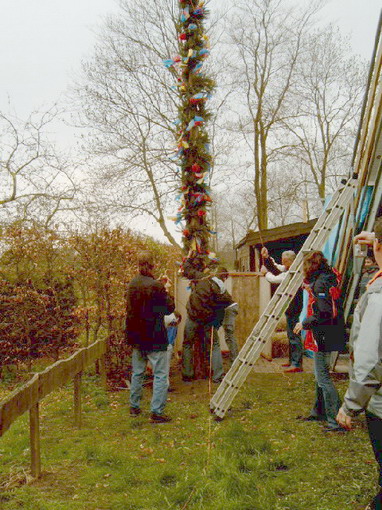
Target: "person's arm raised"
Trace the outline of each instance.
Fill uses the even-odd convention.
[[[373,243],[375,239],[375,234],[374,232],[362,231],[362,232],[355,236],[353,240],[354,244],[371,245],[373,245]]]

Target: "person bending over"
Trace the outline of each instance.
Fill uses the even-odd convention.
[[[198,341],[202,348],[204,362],[209,360],[209,347],[212,329],[213,327],[213,340],[211,361],[212,369],[212,380],[217,383],[221,381],[224,376],[222,358],[217,329],[221,324],[222,310],[233,303],[231,296],[225,289],[223,284],[219,278],[215,277],[209,273],[202,258],[187,258],[183,266],[183,275],[190,280],[191,292],[186,306],[187,312],[184,334],[182,364],[182,371],[183,381],[188,382],[193,380],[195,375],[193,363],[193,351]]]

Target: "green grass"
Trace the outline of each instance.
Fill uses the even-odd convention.
[[[149,391],[145,392],[144,413],[135,419],[128,415],[127,392],[105,394],[93,376],[85,378],[83,408],[83,427],[80,431],[73,426],[72,407],[72,389],[70,385],[46,398],[41,405],[41,452],[43,472],[40,481],[28,479],[29,466],[28,415],[18,419],[0,441],[0,510],[157,510],[162,509],[217,510],[357,510],[364,507],[375,491],[376,467],[363,421],[359,420],[354,431],[345,435],[325,434],[319,424],[299,422],[295,417],[308,411],[314,396],[313,375],[303,374],[286,377],[279,374],[253,374],[226,419],[219,423],[212,421],[208,409],[208,394],[205,382],[199,382],[173,394],[166,410],[175,419],[171,424],[153,425],[148,422]],[[346,380],[337,383],[342,394],[346,387]]]

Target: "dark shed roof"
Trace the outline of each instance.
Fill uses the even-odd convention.
[[[236,246],[237,249],[244,245],[255,245],[261,243],[265,243],[273,241],[285,239],[298,236],[305,234],[309,234],[317,221],[317,217],[307,222],[300,222],[286,225],[262,231],[261,234],[257,231],[249,230],[247,234]]]

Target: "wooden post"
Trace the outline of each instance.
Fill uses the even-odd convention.
[[[31,460],[31,473],[34,478],[39,478],[41,473],[40,445],[39,417],[39,404],[38,402],[32,406],[29,412],[30,416],[30,438]]]
[[[271,285],[263,276],[259,276],[259,317],[263,313],[271,298]],[[272,361],[272,336],[267,341],[262,352],[262,356],[269,361]]]
[[[81,384],[82,372],[80,372],[74,376],[74,410],[75,426],[80,429],[82,424],[81,409]]]
[[[302,203],[302,210],[303,222],[306,223],[309,221],[309,211],[308,202],[307,200],[303,200]]]
[[[99,362],[99,372],[101,379],[101,383],[105,390],[107,387],[107,382],[106,369],[105,354],[103,354],[100,359]]]

